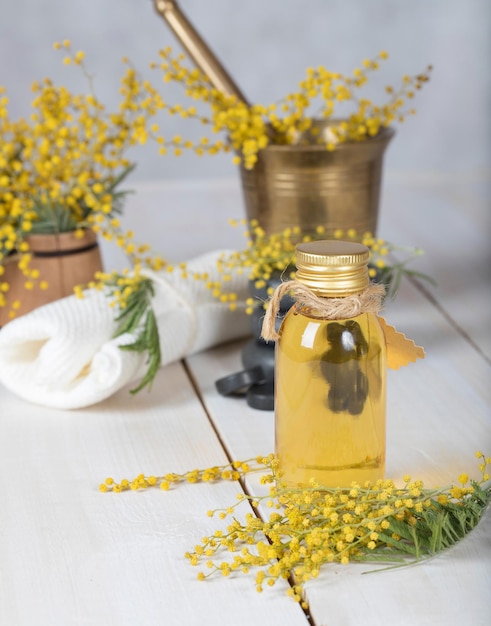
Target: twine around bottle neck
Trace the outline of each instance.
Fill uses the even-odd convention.
[[[333,320],[353,318],[363,313],[377,313],[381,310],[385,293],[385,289],[383,285],[372,283],[361,293],[342,297],[319,297],[307,286],[295,280],[280,283],[269,300],[262,326],[261,337],[267,341],[275,341],[280,337],[275,329],[275,319],[279,309],[281,299],[289,292],[299,305],[314,309],[321,318]]]

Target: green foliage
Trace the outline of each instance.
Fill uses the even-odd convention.
[[[32,210],[37,216],[32,222],[31,234],[48,234],[70,232],[87,225],[86,221],[91,213],[91,210],[81,198],[74,210],[70,210],[64,201],[53,200],[43,194],[34,197]],[[135,167],[134,163],[127,167],[116,177],[107,181],[101,196],[107,195],[111,196],[111,213],[121,213],[125,197],[131,192],[124,190],[117,191],[118,186],[122,183]]]
[[[412,512],[401,521],[393,517],[389,518],[390,525],[386,532],[380,533],[378,538],[379,542],[378,547],[370,553],[365,553],[358,558],[364,561],[379,561],[384,563],[397,562],[407,563],[407,559],[418,561],[434,556],[451,547],[461,540],[476,527],[484,514],[491,501],[491,490],[490,485],[481,485],[475,481],[471,481],[472,492],[467,494],[462,500],[454,501],[441,501],[432,498],[430,506],[419,512]]]
[[[145,278],[139,278],[133,285],[131,293],[125,299],[116,320],[119,324],[115,337],[121,336],[127,333],[134,335],[135,339],[132,343],[121,345],[119,349],[141,353],[147,352],[148,364],[147,371],[137,386],[130,393],[135,394],[147,386],[150,391],[153,382],[161,363],[161,356],[158,326],[152,306],[152,298],[155,294],[151,279]]]

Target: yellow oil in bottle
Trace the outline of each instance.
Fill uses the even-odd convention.
[[[376,315],[367,312],[348,320],[330,320],[320,319],[294,305],[284,319],[276,347],[275,384],[275,444],[281,478],[288,486],[307,485],[312,480],[329,487],[347,487],[354,481],[362,483],[383,478],[385,467],[385,410],[386,397],[385,381],[386,359],[384,335]]]

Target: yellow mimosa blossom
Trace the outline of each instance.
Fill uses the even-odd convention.
[[[192,566],[204,566],[207,571],[200,571],[196,577],[201,581],[214,574],[228,576],[232,572],[248,573],[255,569],[255,587],[260,593],[265,585],[274,586],[277,580],[286,579],[291,582],[286,595],[308,608],[304,587],[308,581],[319,576],[320,569],[334,562],[346,565],[351,562],[370,561],[401,564],[430,557],[454,545],[478,524],[491,500],[491,489],[486,472],[487,458],[479,480],[471,480],[469,487],[425,488],[421,480],[411,482],[409,475],[403,478],[405,486],[398,486],[394,480],[386,479],[362,485],[353,482],[349,487],[331,488],[318,484],[300,485],[296,488],[288,488],[283,484],[276,457],[272,455],[200,470],[194,469],[183,474],[169,473],[162,476],[145,476],[141,474],[132,480],[124,479],[118,483],[110,476],[99,487],[101,492],[136,490],[159,487],[165,492],[181,483],[205,483],[243,479],[249,472],[262,472],[260,483],[270,485],[269,493],[256,497],[238,493],[236,502],[230,506],[206,512],[209,517],[230,518],[227,527],[206,536],[185,555]],[[261,503],[273,511],[267,515],[255,516],[249,507],[257,508]],[[469,482],[467,473],[459,477],[460,484]]]

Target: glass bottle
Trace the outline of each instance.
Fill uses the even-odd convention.
[[[365,312],[348,319],[329,319],[314,306],[295,303],[285,317],[276,343],[275,380],[275,445],[282,481],[289,486],[307,485],[311,479],[323,485],[333,487],[349,487],[352,482],[374,481],[383,477],[385,468],[386,352],[383,330],[375,313]],[[342,298],[363,292],[369,286],[368,267],[369,249],[356,242],[316,241],[297,245],[297,279],[321,298]]]

